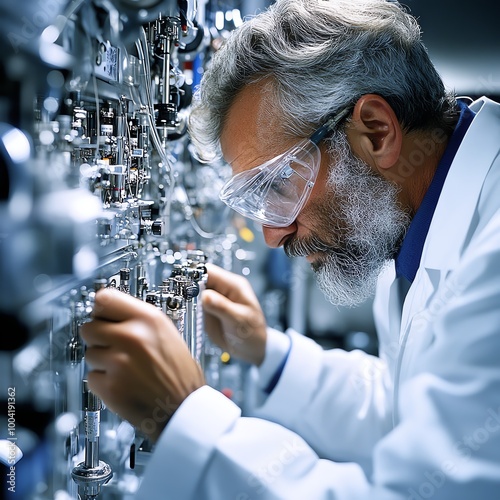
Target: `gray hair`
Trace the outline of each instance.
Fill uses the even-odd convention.
[[[385,0],[277,0],[267,10],[247,20],[237,29],[232,32],[212,58],[196,92],[189,126],[192,140],[201,158],[209,160],[220,154],[219,138],[229,109],[238,92],[247,85],[267,78],[271,82],[273,103],[282,116],[284,129],[289,133],[305,137],[337,111],[355,104],[362,95],[372,93],[382,96],[390,104],[403,128],[407,131],[439,127],[447,133],[451,132],[457,116],[455,98],[445,90],[443,82],[435,69],[421,40],[421,32],[416,20],[397,3]]]

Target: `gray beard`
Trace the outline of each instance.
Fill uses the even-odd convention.
[[[318,204],[314,216],[318,217],[316,233],[307,238],[290,240],[285,243],[284,250],[289,257],[303,256],[320,253],[321,257],[312,264],[319,287],[331,303],[338,306],[357,306],[374,294],[378,277],[383,268],[396,254],[411,220],[397,202],[398,187],[372,171],[368,165],[353,155],[344,132],[337,132],[331,141],[332,156],[336,159],[335,164],[331,166],[327,182],[328,200]]]

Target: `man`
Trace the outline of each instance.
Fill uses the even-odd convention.
[[[264,316],[247,280],[210,265],[203,305],[209,335],[232,354],[256,365],[264,399],[252,417],[242,417],[235,404],[204,384],[203,376],[169,321],[149,305],[111,290],[98,293],[94,321],[81,329],[88,348],[89,385],[113,409],[149,435],[157,444],[139,493],[139,498],[218,499],[445,499],[498,498],[500,483],[500,142],[500,106],[484,97],[468,107],[447,94],[422,45],[417,23],[395,3],[376,0],[279,0],[265,12],[244,23],[215,55],[204,77],[191,122],[192,137],[202,155],[212,157],[220,151],[235,173],[221,197],[237,211],[262,223],[267,244],[284,247],[289,256],[305,255],[332,303],[356,305],[374,292],[380,356],[374,357],[361,352],[325,351],[308,339],[291,331],[286,335],[266,328]]]

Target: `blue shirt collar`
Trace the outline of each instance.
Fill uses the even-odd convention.
[[[439,199],[440,194],[450,167],[468,128],[476,114],[464,103],[459,101],[461,112],[458,122],[441,159],[428,189],[420,205],[411,222],[395,260],[396,276],[403,276],[411,283],[414,279],[419,266],[424,245],[433,215]]]

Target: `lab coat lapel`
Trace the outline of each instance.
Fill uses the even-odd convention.
[[[389,306],[391,313],[389,323],[390,330],[396,332],[401,330],[401,324],[403,306],[409,286],[409,282],[402,276],[394,279],[389,291]]]

